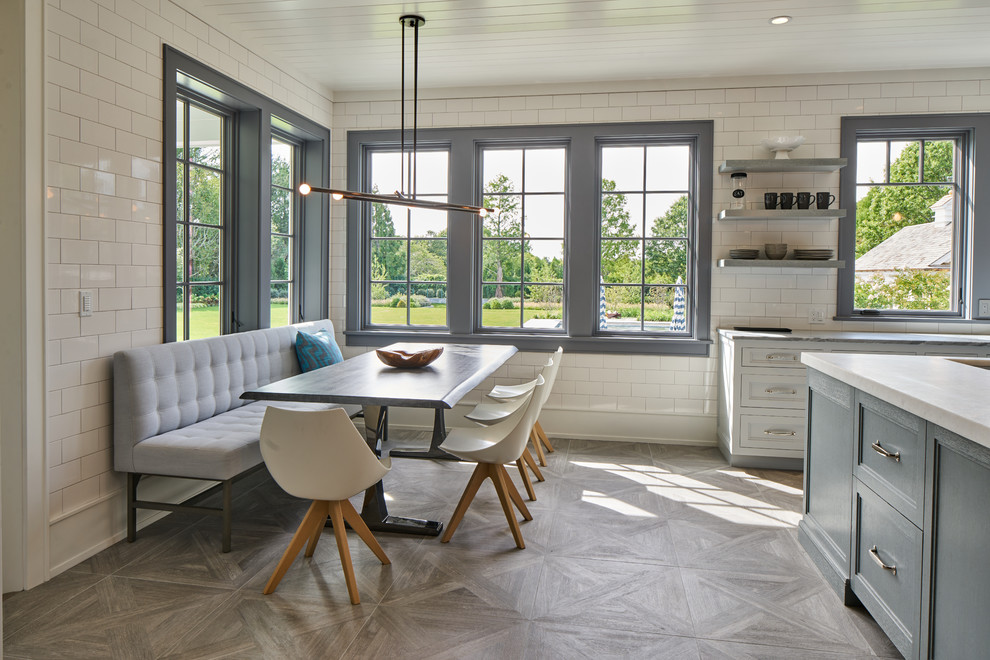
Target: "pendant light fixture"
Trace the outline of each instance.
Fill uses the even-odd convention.
[[[402,27],[401,88],[401,103],[400,112],[401,120],[400,139],[401,161],[400,184],[402,189],[390,194],[369,193],[328,188],[316,187],[304,182],[299,185],[298,192],[304,196],[314,192],[330,194],[335,200],[346,199],[444,211],[464,211],[484,217],[496,210],[485,207],[416,199],[416,176],[418,115],[418,69],[419,29],[425,22],[425,18],[418,15],[408,14],[400,17]],[[412,119],[411,149],[407,158],[405,121],[406,113],[406,28],[413,28],[413,56]]]

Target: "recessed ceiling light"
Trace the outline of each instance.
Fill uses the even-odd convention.
[[[782,15],[783,16],[777,16],[770,19],[769,22],[774,25],[780,25],[788,23],[791,19],[791,17]]]

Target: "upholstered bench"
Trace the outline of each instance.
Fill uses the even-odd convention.
[[[127,474],[127,539],[132,542],[136,536],[136,509],[198,512],[222,516],[222,551],[230,551],[233,482],[263,466],[259,445],[261,423],[268,404],[291,409],[323,409],[337,406],[325,404],[241,400],[240,395],[245,391],[300,373],[294,345],[298,329],[310,334],[326,329],[332,338],[334,329],[329,319],[285,327],[250,331],[218,337],[123,350],[114,354],[114,469]],[[151,475],[220,481],[212,490],[223,490],[221,509],[178,503],[157,502],[137,499],[140,477]],[[350,414],[360,410],[360,406],[344,406]]]

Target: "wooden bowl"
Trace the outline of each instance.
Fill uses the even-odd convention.
[[[419,368],[427,366],[437,359],[443,352],[443,347],[436,347],[434,348],[426,349],[412,353],[400,350],[391,351],[380,349],[376,349],[376,353],[379,359],[385,364],[391,367],[400,368]]]

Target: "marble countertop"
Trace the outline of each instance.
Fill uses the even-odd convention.
[[[791,332],[763,332],[726,329],[718,329],[719,335],[735,340],[750,339],[772,339],[778,341],[802,341],[833,342],[852,341],[862,343],[889,343],[914,344],[933,343],[969,346],[990,345],[990,335],[930,334],[835,331],[823,331],[795,330]]]
[[[831,353],[806,353],[802,354],[801,360],[805,365],[954,432],[986,448],[990,448],[990,359],[980,358]]]

